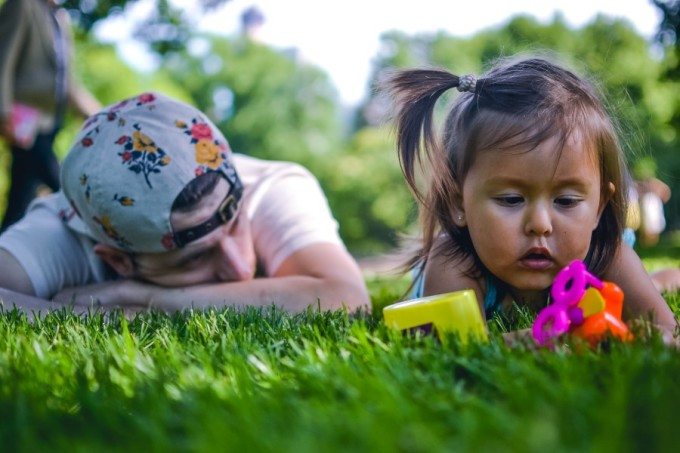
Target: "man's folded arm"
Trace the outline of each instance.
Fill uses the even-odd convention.
[[[27,313],[34,311],[44,311],[56,308],[54,303],[47,300],[36,297],[32,284],[27,273],[17,260],[10,253],[5,250],[0,248],[0,304],[4,310],[10,310],[15,307]]]
[[[127,286],[120,294],[124,294],[122,304],[139,305],[169,311],[174,311],[191,307],[198,309],[213,307],[277,306],[291,312],[300,312],[309,307],[330,310],[345,308],[350,312],[361,308],[370,309],[369,297],[360,271],[355,262],[343,248],[335,244],[320,244],[311,245],[294,253],[281,264],[273,276],[244,281],[206,284],[177,288],[161,287],[134,281],[120,282]],[[80,303],[89,299],[88,295],[79,299]]]

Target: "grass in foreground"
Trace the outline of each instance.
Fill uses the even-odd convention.
[[[294,316],[273,309],[238,313],[231,310],[173,315],[147,314],[129,322],[119,316],[107,322],[99,316],[84,319],[58,312],[31,326],[23,317],[8,312],[0,316],[0,441],[7,450],[36,450],[48,447],[64,450],[109,449],[295,451],[315,450],[426,451],[485,449],[522,450],[670,450],[680,443],[676,417],[680,394],[680,354],[652,338],[629,345],[614,344],[607,350],[574,353],[507,349],[499,339],[463,350],[455,340],[443,347],[430,337],[407,338],[386,329],[377,319],[364,315],[352,319],[341,313],[306,313]],[[680,300],[672,297],[676,310]]]
[[[65,313],[54,313],[32,324],[15,312],[0,313],[0,444],[8,451],[52,449],[74,451],[106,450],[277,451],[469,451],[474,449],[512,451],[624,451],[629,450],[672,451],[680,444],[677,415],[680,402],[680,351],[666,347],[654,336],[628,344],[613,344],[602,350],[574,352],[507,348],[499,338],[500,323],[491,323],[495,335],[490,343],[462,348],[455,339],[443,346],[430,337],[405,337],[384,327],[377,314],[349,317],[341,312],[288,315],[276,309],[238,311],[228,310],[168,315],[149,313],[128,321],[117,315],[107,321],[99,315],[84,319]],[[403,280],[369,282],[376,308],[397,300],[404,288]],[[676,314],[680,312],[680,294],[667,297]],[[521,327],[531,321],[521,317],[513,327]]]

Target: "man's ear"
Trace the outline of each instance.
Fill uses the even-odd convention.
[[[131,256],[127,253],[105,244],[97,243],[93,248],[96,255],[113,269],[118,274],[123,277],[128,278],[134,276],[135,266]]]
[[[611,182],[609,182],[606,189],[602,191],[600,202],[598,210],[597,221],[593,229],[597,228],[602,214],[606,206],[611,200],[616,191],[615,185]]]

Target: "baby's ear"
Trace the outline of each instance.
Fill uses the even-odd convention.
[[[602,191],[599,208],[598,209],[597,223],[595,227],[599,224],[599,221],[605,207],[610,202],[616,191],[615,185],[611,182],[609,182],[605,189]]]
[[[464,211],[460,210],[455,210],[452,212],[453,216],[453,220],[454,224],[460,228],[463,228],[467,226],[467,222],[466,220]]]
[[[452,219],[454,224],[460,228],[463,228],[467,226],[467,223],[465,215],[465,211],[463,207],[463,202],[462,195],[456,192],[451,198],[450,207],[449,207]]]

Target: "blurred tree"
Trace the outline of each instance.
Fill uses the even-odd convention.
[[[85,30],[79,35],[77,71],[88,87],[106,104],[140,91],[157,88],[197,105],[211,116],[226,135],[235,150],[261,157],[301,162],[318,175],[349,248],[356,253],[373,253],[395,246],[399,232],[408,231],[415,217],[413,202],[404,185],[394,150],[394,138],[382,124],[390,112],[390,103],[378,92],[372,92],[364,105],[348,142],[343,144],[343,124],[335,90],[324,72],[299,60],[293,51],[277,51],[242,37],[228,38],[194,34],[191,17],[167,0],[156,0],[152,15],[146,18],[137,36],[150,44],[163,57],[160,69],[150,76],[137,74],[118,59],[113,48],[92,41],[91,27],[98,21],[117,13],[138,0],[65,0],[65,4]],[[676,30],[661,40],[667,55],[663,61],[649,50],[649,45],[626,21],[599,17],[579,29],[571,29],[560,15],[545,25],[528,16],[515,17],[502,26],[484,30],[464,39],[441,32],[413,36],[395,31],[384,34],[369,85],[377,87],[385,73],[394,68],[428,65],[446,67],[456,73],[480,73],[500,57],[522,53],[556,53],[579,71],[591,74],[608,96],[610,109],[619,120],[631,162],[646,166],[655,161],[661,179],[669,183],[677,195],[670,200],[668,221],[677,225],[680,214],[680,185],[675,175],[680,174],[680,157],[675,150],[680,117],[680,91],[677,87],[678,74],[677,27],[678,1],[652,0],[669,8],[668,30]],[[75,124],[59,138],[58,149],[65,153],[79,125]],[[200,0],[202,11],[229,0]],[[440,104],[441,110],[455,93],[454,89]]]
[[[393,137],[387,127],[367,127],[360,130],[354,135],[345,152],[339,154],[317,173],[327,194],[334,212],[340,223],[340,233],[352,251],[359,254],[365,254],[383,252],[398,245],[399,241],[399,234],[403,234],[414,221],[416,212],[414,202],[403,181],[398,161],[394,150]]]
[[[167,0],[154,0],[155,6],[150,9],[151,13],[138,25],[135,35],[141,40],[149,44],[152,49],[162,55],[182,49],[191,34],[192,26],[192,20],[182,8],[174,6]],[[127,5],[137,3],[139,0],[65,0],[62,4],[70,13],[82,30],[88,34],[96,23],[109,17],[122,13]],[[230,0],[196,0],[200,13],[206,13],[225,3]]]
[[[677,94],[680,90],[680,0],[652,0],[652,3],[662,12],[662,18],[656,38],[664,50],[664,71],[662,75],[662,80],[673,88]],[[660,157],[656,168],[672,169],[671,177],[666,179],[674,195],[667,206],[670,216],[671,227],[680,228],[680,201],[680,179],[677,171],[680,166],[680,156],[677,151],[680,134],[680,100],[677,95],[671,98],[672,102],[669,123],[673,130],[672,139],[668,140],[671,144]]]
[[[670,61],[667,69],[666,76],[675,80],[680,80],[680,0],[652,0],[652,4],[656,6],[662,14],[662,18],[657,35],[657,39],[665,48],[667,52],[667,56]]]
[[[163,67],[171,74],[175,81],[189,92],[197,106],[208,113],[225,134],[234,150],[263,158],[298,161],[313,170],[318,163],[338,149],[342,133],[342,125],[337,94],[327,75],[317,68],[297,60],[294,54],[281,52],[245,38],[231,39],[207,35],[192,37],[187,50],[167,57]]]
[[[131,68],[119,58],[114,45],[95,42],[90,35],[80,35],[76,41],[76,52],[79,57],[75,63],[75,71],[83,82],[103,105],[108,105],[130,96],[136,95],[144,91],[157,90],[176,98],[191,102],[191,96],[163,70],[156,71],[150,75],[141,74]],[[81,119],[69,117],[66,126],[58,136],[55,150],[61,158],[65,155],[81,125]]]

